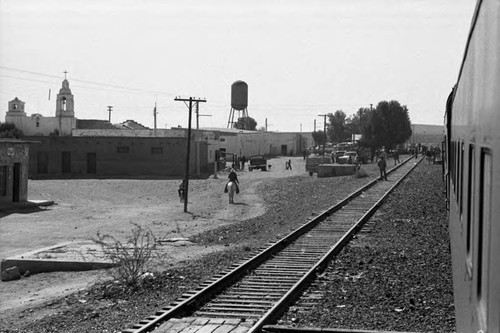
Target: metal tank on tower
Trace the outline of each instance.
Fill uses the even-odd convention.
[[[235,123],[234,119],[236,111],[238,114],[237,119],[244,117],[248,117],[248,113],[247,109],[248,103],[248,85],[244,81],[238,80],[233,83],[231,87],[231,108],[229,116],[227,128],[233,128]]]

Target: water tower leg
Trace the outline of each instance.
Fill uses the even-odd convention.
[[[229,116],[227,128],[233,128],[234,122],[234,117],[235,109],[231,108]]]

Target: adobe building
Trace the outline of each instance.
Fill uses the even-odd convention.
[[[28,180],[29,158],[29,146],[31,142],[14,139],[0,139],[0,205],[5,204],[9,204],[15,202],[26,202],[28,197]]]
[[[185,167],[187,142],[186,138],[150,137],[91,136],[71,137],[55,136],[30,137],[40,143],[32,147],[29,166],[30,179],[74,178],[183,178],[185,171]],[[196,150],[192,148],[190,154],[190,175],[196,175]],[[207,161],[207,143],[200,143],[200,161]],[[200,172],[206,175],[213,171],[212,164],[202,163]]]

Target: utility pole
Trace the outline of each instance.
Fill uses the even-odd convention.
[[[154,122],[154,129],[153,136],[156,137],[157,127],[157,104],[155,101],[155,105],[153,110]]]
[[[323,137],[323,158],[325,155],[326,139],[326,118],[327,114],[321,114],[317,116],[324,117],[324,129],[323,134],[324,132]]]
[[[316,119],[314,119],[314,132],[316,132]]]
[[[109,121],[111,124],[111,113],[113,110],[112,111],[113,107],[114,106],[107,106],[109,115]]]
[[[188,107],[189,111],[188,122],[187,147],[185,177],[184,210],[184,212],[187,212],[188,195],[189,179],[189,168],[190,154],[191,132],[191,127],[192,113],[193,101],[197,104],[200,102],[206,102],[206,100],[197,98],[189,97],[189,99],[177,97],[173,100],[178,101],[183,101]]]
[[[210,115],[200,115],[199,112],[199,101],[195,101],[196,123],[196,151],[197,161],[196,166],[197,164],[197,176],[200,177],[201,175],[201,171],[200,148],[200,144],[201,138],[199,130],[199,117],[202,116],[212,116]]]
[[[267,118],[265,118],[265,131],[267,132],[268,131],[268,127],[272,126],[272,124],[268,124]]]

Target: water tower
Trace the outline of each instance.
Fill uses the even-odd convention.
[[[237,120],[242,117],[248,117],[247,104],[248,106],[248,85],[243,81],[238,80],[233,83],[231,87],[231,107],[228,122],[227,128],[233,128],[235,123],[234,121],[235,113],[238,112]]]

